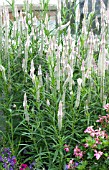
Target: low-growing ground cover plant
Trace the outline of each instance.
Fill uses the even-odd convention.
[[[4,148],[4,149],[1,154],[0,157],[0,169],[4,169],[11,170],[15,169],[17,161],[15,156],[12,156],[12,154],[9,148]]]
[[[35,162],[31,163],[28,162],[28,166],[27,164],[23,164],[19,165],[19,163],[17,161],[16,157],[12,155],[12,152],[10,148],[4,148],[3,150],[3,147],[0,155],[0,169],[5,170],[34,170],[35,168]]]
[[[69,147],[66,143],[64,146],[64,151],[65,149],[67,155],[70,151],[72,155],[72,159],[68,159],[70,160],[67,165],[66,163],[65,170],[72,169],[108,169],[109,161],[109,147],[108,149],[109,143],[109,135],[108,137],[109,130],[108,126],[109,122],[109,112],[108,107],[109,109],[109,104],[107,104],[103,107],[106,109],[107,113],[106,115],[102,116],[99,115],[99,119],[95,121],[101,123],[99,124],[101,125],[97,124],[94,126],[99,129],[94,129],[94,127],[92,126],[87,127],[86,131],[85,129],[84,132],[85,134],[89,134],[87,136],[85,135],[80,144],[76,145],[74,149],[70,149],[70,145]],[[68,158],[69,156],[71,154],[68,154]]]
[[[62,5],[60,0],[58,0],[57,11],[57,23],[52,30],[50,28],[49,1],[41,1],[40,6],[39,18],[37,19],[33,12],[33,5],[26,0],[23,8],[19,13],[17,8],[12,0],[11,6],[13,15],[13,22],[9,17],[9,9],[4,6],[0,11],[0,112],[3,116],[4,128],[0,130],[1,140],[0,144],[1,148],[9,148],[12,154],[10,158],[7,150],[6,157],[1,154],[1,167],[6,168],[25,170],[24,169],[44,170],[85,169],[100,169],[108,170],[108,139],[109,99],[109,19],[108,17],[109,7],[106,8],[102,0],[100,2],[100,22],[93,5],[92,13],[88,13],[87,9],[87,1],[85,1],[83,11],[84,15],[82,20],[80,20],[80,7],[77,1],[70,2],[73,7],[74,13],[67,5],[67,0]],[[92,26],[94,21],[96,29]],[[74,21],[72,24],[72,16]]]

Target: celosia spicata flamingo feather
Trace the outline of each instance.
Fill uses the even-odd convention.
[[[75,107],[78,108],[80,103],[80,99],[81,89],[82,79],[80,78],[78,78],[77,81],[78,84],[77,95],[75,103]]]
[[[60,131],[62,128],[62,124],[63,112],[63,107],[62,102],[61,100],[59,104],[58,115],[58,127]]]

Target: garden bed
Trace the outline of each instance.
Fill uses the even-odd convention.
[[[22,11],[22,7],[15,8],[14,0],[9,9],[5,6],[1,9],[0,22],[0,112],[2,115],[0,122],[1,127],[0,134],[1,141],[0,146],[1,151],[0,158],[0,169],[5,170],[71,170],[75,169],[84,170],[108,170],[109,160],[109,87],[109,18],[107,14],[109,10],[101,0],[100,6],[100,23],[94,7],[90,14],[87,10],[88,8],[87,0],[84,5],[83,16],[81,19],[80,5],[75,1],[69,4],[65,1],[63,5],[59,0],[52,16],[49,1],[43,1],[39,9],[38,16],[34,13],[34,9],[37,10],[36,5],[32,5],[27,2]],[[12,18],[9,16],[10,8],[12,12]],[[72,6],[74,11],[72,14]]]

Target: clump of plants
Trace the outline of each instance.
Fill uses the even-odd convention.
[[[70,148],[71,147],[66,144],[64,146],[64,150],[66,151],[66,155],[68,152],[68,157],[70,152],[72,153],[72,160],[71,158],[67,165],[66,163],[65,169],[67,170],[70,169],[81,169],[79,170],[86,169],[108,169],[109,161],[108,147],[109,143],[109,135],[108,137],[109,130],[108,126],[109,122],[109,113],[108,115],[109,109],[109,104],[107,104],[103,107],[106,109],[107,113],[106,115],[102,116],[99,115],[99,119],[95,121],[100,123],[101,124],[96,124],[94,127],[99,129],[94,129],[93,126],[89,126],[83,133],[88,135],[86,136],[85,134],[83,140],[82,138],[81,141],[81,143],[77,145],[76,146],[74,149]]]
[[[6,170],[14,170],[16,167],[17,162],[16,157],[12,155],[11,150],[8,148],[4,148],[1,153],[0,158],[0,168]]]
[[[33,170],[35,165],[35,162],[26,164],[21,164],[20,166],[18,161],[17,163],[17,159],[15,155],[14,157],[10,148],[2,148],[0,156],[0,168],[4,170],[18,170],[16,169],[23,170]]]
[[[1,143],[1,147],[5,148],[9,147],[12,151],[12,155],[9,155],[7,150],[6,157],[1,154],[1,164],[2,168],[20,168],[20,170],[27,169],[48,169],[52,170],[75,169],[101,169],[108,169],[108,124],[109,114],[105,114],[104,107],[108,113],[109,99],[109,43],[109,19],[107,14],[109,11],[109,7],[106,7],[103,1],[100,1],[100,22],[95,10],[95,0],[90,14],[88,11],[88,1],[84,2],[82,21],[79,1],[70,2],[70,7],[68,2],[64,0],[63,4],[58,0],[57,7],[57,20],[53,22],[49,9],[49,1],[40,1],[40,9],[37,17],[35,13],[33,5],[26,0],[23,9],[19,11],[15,5],[15,1],[13,0],[10,6],[12,10],[13,20],[9,19],[9,9],[4,6],[0,11],[0,111],[4,119],[0,119],[1,123],[5,122],[0,132]],[[94,21],[96,29],[92,26]],[[101,164],[105,161],[105,165]],[[74,12],[72,13],[72,7]],[[16,158],[12,156],[13,154]]]

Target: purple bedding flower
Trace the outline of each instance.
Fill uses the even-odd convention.
[[[9,148],[4,148],[0,156],[0,162],[2,162],[3,169],[4,168],[7,170],[14,170],[15,165],[17,161],[16,162],[16,157],[14,156],[12,156],[12,154]]]

